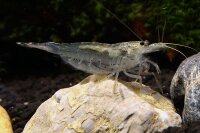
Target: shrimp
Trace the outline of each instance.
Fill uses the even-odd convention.
[[[88,42],[66,43],[56,43],[52,42],[40,43],[17,43],[20,45],[27,47],[40,49],[60,56],[65,63],[69,64],[75,68],[91,74],[108,75],[116,75],[116,79],[118,78],[119,72],[123,72],[126,76],[142,81],[140,74],[135,75],[127,72],[127,70],[134,68],[139,67],[141,73],[141,66],[145,66],[146,69],[150,65],[156,68],[157,73],[161,73],[160,72],[159,66],[154,62],[146,58],[144,55],[150,53],[162,50],[168,48],[175,50],[181,54],[186,57],[183,53],[167,45],[177,45],[185,47],[192,49],[190,47],[178,44],[168,43],[155,43],[149,44],[148,41],[131,41],[129,42],[124,42],[112,44],[93,42]],[[152,75],[156,78],[153,72]]]

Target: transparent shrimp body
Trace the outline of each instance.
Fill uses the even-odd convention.
[[[142,62],[143,56],[143,52],[146,53],[145,50],[151,45],[141,45],[141,41],[134,41],[132,42],[125,42],[113,44],[97,43],[93,43],[89,42],[81,43],[64,44],[60,47],[60,51],[59,54],[66,63],[68,63],[74,67],[89,73],[98,74],[106,74],[123,71],[124,70],[132,68],[136,66]]]
[[[52,42],[42,43],[20,43],[20,45],[41,49],[58,55],[67,63],[71,65],[75,68],[89,73],[98,74],[108,74],[122,71],[133,68],[144,63],[148,60],[143,57],[144,54],[154,52],[159,50],[165,48],[165,44],[157,44],[159,43],[149,45],[147,41],[131,41],[129,42],[124,42],[112,44],[93,42],[89,42],[67,43],[63,43],[61,44]],[[159,69],[157,65],[156,64],[149,61],[148,61],[149,63],[154,64],[154,66],[158,69]]]

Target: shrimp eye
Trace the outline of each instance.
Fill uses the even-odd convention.
[[[141,40],[140,45],[144,45],[145,43],[146,42],[142,41]]]
[[[149,45],[149,41],[145,40],[146,41],[142,41],[141,40],[140,45],[142,45],[148,46]]]

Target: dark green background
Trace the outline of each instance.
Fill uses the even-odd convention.
[[[26,0],[0,0],[0,41],[20,41],[31,42],[29,41],[40,42],[48,41],[65,42],[94,41],[113,43],[123,41],[140,40],[130,32],[113,16],[103,7],[105,7],[115,14],[144,40],[146,39],[152,42],[158,42],[158,29],[161,35],[164,23],[166,22],[166,26],[164,32],[164,42],[172,42],[191,46],[199,50],[200,34],[200,0],[183,1],[179,0],[134,0],[130,1],[126,0],[86,0],[32,0],[34,1]]]

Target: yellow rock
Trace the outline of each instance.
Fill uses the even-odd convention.
[[[92,75],[82,81],[78,84],[69,88],[65,88],[58,91],[50,98],[46,101],[40,105],[36,112],[26,125],[23,131],[23,133],[94,133],[147,133],[160,132],[169,127],[180,126],[181,124],[181,119],[180,115],[176,113],[173,105],[170,100],[164,97],[147,86],[143,85],[139,83],[132,83],[121,81],[120,80],[116,81],[114,79],[103,76],[96,75]]]
[[[9,116],[5,109],[1,106],[0,107],[0,133],[13,133],[12,127]]]

